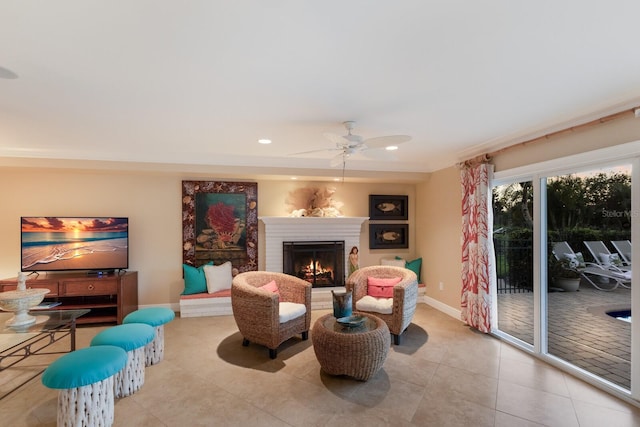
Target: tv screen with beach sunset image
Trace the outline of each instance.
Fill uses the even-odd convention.
[[[21,271],[101,270],[128,269],[128,218],[118,217],[21,217]]]

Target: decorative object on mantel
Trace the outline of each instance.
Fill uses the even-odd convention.
[[[183,263],[196,267],[213,261],[216,266],[230,260],[235,273],[240,272],[257,270],[258,233],[257,200],[257,182],[196,181],[183,181],[182,201],[183,213]]]
[[[342,217],[340,209],[343,205],[343,203],[332,200],[332,197],[335,192],[335,188],[326,187],[323,189],[316,187],[304,187],[293,190],[289,194],[289,198],[285,201],[290,208],[290,217]]]
[[[0,308],[5,311],[15,312],[14,316],[7,320],[5,324],[10,327],[23,327],[35,323],[36,318],[28,314],[29,309],[39,304],[43,301],[45,294],[49,293],[49,289],[44,288],[26,289],[25,276],[23,272],[18,273],[18,282],[16,290],[0,292]]]

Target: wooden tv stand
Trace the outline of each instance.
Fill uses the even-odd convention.
[[[37,277],[28,276],[26,283],[27,288],[46,288],[51,291],[45,296],[45,301],[54,301],[62,303],[52,309],[72,309],[89,308],[91,312],[77,319],[77,323],[114,323],[121,324],[124,317],[128,314],[138,309],[138,275],[135,270],[107,275],[93,276],[83,273],[55,273],[41,274]],[[0,280],[0,292],[14,290],[17,286],[17,277]]]

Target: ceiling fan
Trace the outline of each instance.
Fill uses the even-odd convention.
[[[355,125],[355,121],[346,121],[342,123],[347,131],[347,134],[342,136],[331,133],[325,133],[324,136],[331,141],[335,143],[335,148],[329,148],[298,153],[294,154],[308,154],[318,152],[328,151],[337,152],[337,154],[330,162],[331,167],[344,166],[347,159],[354,154],[361,153],[369,157],[372,157],[370,150],[385,148],[390,151],[395,150],[399,144],[409,141],[412,137],[405,135],[393,135],[377,137],[365,139],[359,135],[351,134]]]

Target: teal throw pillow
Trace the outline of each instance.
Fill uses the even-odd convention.
[[[411,270],[412,271],[416,274],[418,283],[421,283],[420,272],[421,270],[422,258],[418,258],[416,259],[411,261],[407,261],[406,264],[406,268]]]
[[[204,271],[204,265],[197,268],[183,263],[183,268],[184,280],[185,288],[181,295],[188,295],[202,293],[207,293],[207,288],[206,279]],[[213,265],[212,261],[205,265]]]

